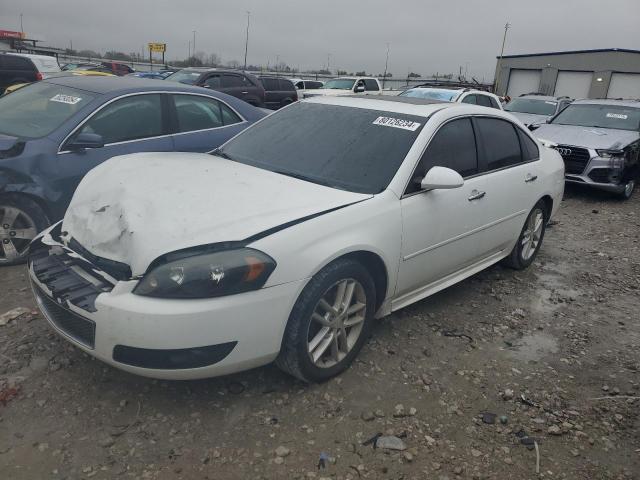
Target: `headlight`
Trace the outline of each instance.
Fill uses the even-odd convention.
[[[248,248],[241,249],[221,251],[212,253],[198,254],[167,262],[154,268],[146,274],[132,292],[136,294],[146,296],[166,298],[209,298],[241,293],[261,288],[277,265],[272,258],[262,252]]]
[[[619,157],[624,155],[624,152],[621,150],[596,150],[598,156],[602,158],[606,158]]]

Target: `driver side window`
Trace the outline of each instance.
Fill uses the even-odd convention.
[[[470,118],[463,118],[448,122],[439,129],[431,140],[427,148],[419,162],[406,193],[413,193],[420,190],[420,183],[431,167],[438,166],[450,168],[457,171],[463,178],[478,174],[478,162],[476,142],[473,127]]]
[[[115,143],[163,135],[163,128],[161,98],[159,94],[149,94],[126,97],[115,101],[101,110],[87,121],[78,133],[92,133],[101,135],[105,145]]]

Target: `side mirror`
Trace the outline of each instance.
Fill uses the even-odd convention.
[[[449,168],[437,166],[431,168],[421,182],[421,187],[423,190],[452,189],[461,187],[464,183],[464,181],[460,174]]]
[[[365,92],[365,86],[363,85],[357,85],[355,88],[354,92],[357,93],[361,93]]]
[[[104,141],[102,136],[98,134],[92,133],[79,133],[73,140],[67,144],[67,149],[74,151],[87,149],[91,149],[100,148],[104,147]]]
[[[540,128],[541,124],[534,123],[529,125],[528,128],[530,131],[534,131],[539,128]]]

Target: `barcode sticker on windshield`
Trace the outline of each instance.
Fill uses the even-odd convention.
[[[607,113],[606,116],[608,118],[612,118],[621,119],[625,120],[628,119],[628,116],[623,114],[609,113]]]
[[[68,104],[70,105],[74,105],[81,101],[82,99],[81,97],[77,97],[68,95],[60,94],[56,94],[55,96],[50,99],[50,101]]]
[[[411,131],[415,131],[420,127],[421,123],[400,119],[389,117],[380,116],[372,123],[375,125],[387,126],[390,127],[403,129]]]

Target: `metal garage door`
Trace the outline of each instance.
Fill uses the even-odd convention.
[[[516,97],[522,94],[530,93],[534,93],[539,91],[541,72],[540,70],[532,70],[512,69],[510,72],[508,88],[507,89],[507,94],[512,97]]]
[[[613,73],[611,79],[609,89],[607,96],[607,98],[631,98],[640,99],[640,74]]]
[[[589,92],[591,85],[593,74],[592,72],[584,72],[560,71],[557,78],[554,95],[559,96],[568,96],[575,99],[582,98],[588,98]]]

